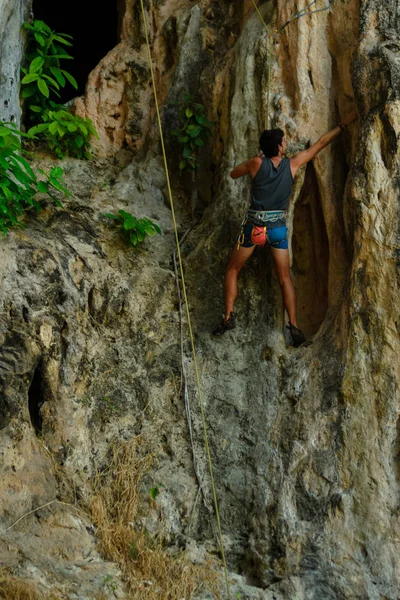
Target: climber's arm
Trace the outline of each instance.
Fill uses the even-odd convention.
[[[300,167],[312,160],[321,150],[331,143],[334,139],[340,135],[342,131],[340,127],[338,126],[333,129],[325,134],[315,143],[309,148],[305,150],[300,152],[290,159],[290,165],[293,178]]]
[[[232,179],[236,179],[245,175],[249,174],[253,177],[257,172],[260,167],[262,160],[260,157],[255,157],[250,159],[245,162],[238,165],[231,171],[230,175]]]
[[[320,137],[318,141],[309,148],[301,152],[300,152],[290,159],[290,165],[293,178],[300,167],[312,160],[321,150],[327,146],[342,133],[343,129],[353,121],[354,121],[357,115],[354,111],[349,117],[341,122],[341,124]]]

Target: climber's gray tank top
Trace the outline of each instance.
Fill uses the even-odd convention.
[[[259,211],[287,210],[293,183],[293,179],[290,168],[290,160],[284,157],[276,169],[269,158],[263,158],[261,166],[252,181],[251,190],[251,203],[250,208]],[[269,228],[281,227],[286,224],[280,220],[270,224]]]

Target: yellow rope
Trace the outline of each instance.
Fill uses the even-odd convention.
[[[182,281],[182,287],[185,304],[194,365],[197,386],[201,413],[205,446],[209,470],[215,510],[219,540],[220,548],[224,570],[228,599],[231,600],[230,589],[223,539],[217,498],[207,431],[204,408],[200,384],[200,380],[198,368],[193,334],[185,282],[178,234],[171,188],[163,133],[154,74],[152,63],[152,59],[150,45],[148,35],[148,29],[143,0],[140,0],[148,55],[148,59],[151,75],[153,87],[162,150],[172,217],[174,228],[179,265]]]
[[[265,28],[268,34],[268,29],[266,24],[258,7],[255,1],[256,0],[252,0],[254,6]]]

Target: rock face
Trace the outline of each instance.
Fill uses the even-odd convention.
[[[21,116],[21,112],[19,99],[20,71],[20,66],[23,55],[23,38],[21,32],[22,23],[27,20],[32,2],[31,0],[4,0],[0,6],[0,20],[1,24],[0,39],[0,84],[1,88],[0,97],[0,120],[8,122],[12,122],[19,126]]]
[[[147,2],[149,20],[188,294],[232,593],[265,600],[398,600],[400,587],[399,542],[400,538],[399,311],[399,136],[400,132],[399,17],[396,1],[337,1],[327,10],[295,19],[270,40],[251,2]],[[27,231],[11,233],[1,244],[1,470],[2,474],[0,560],[21,575],[64,592],[68,598],[94,598],[104,590],[104,576],[111,576],[121,597],[127,597],[117,568],[98,557],[89,521],[68,506],[53,504],[4,531],[24,513],[55,500],[73,501],[90,493],[94,473],[106,464],[109,445],[140,435],[142,453],[156,456],[149,486],[159,484],[161,492],[144,523],[153,534],[163,528],[170,543],[184,544],[197,556],[216,549],[211,491],[185,314],[177,299],[173,235],[138,2],[127,3],[121,42],[91,74],[87,94],[75,107],[92,118],[100,132],[99,154],[114,156],[89,163],[63,161],[73,198],[60,211],[49,207],[37,218],[27,218]],[[231,167],[256,153],[258,135],[266,123],[285,129],[293,153],[331,128],[356,106],[359,120],[297,176],[290,213],[291,248],[300,322],[310,342],[295,350],[286,336],[279,289],[268,252],[257,252],[241,274],[237,329],[218,340],[208,335],[222,310],[222,277],[248,198],[249,181],[229,179]],[[215,125],[213,136],[200,154],[196,174],[178,179],[178,147],[168,130],[177,124],[175,102],[186,89],[205,105]],[[128,252],[101,214],[119,208],[154,219],[164,233],[144,244],[145,252]],[[270,33],[290,20],[304,4],[280,0],[259,6]],[[134,156],[128,161],[122,149],[127,146]],[[70,550],[60,555],[59,540]],[[33,548],[42,548],[40,561]]]

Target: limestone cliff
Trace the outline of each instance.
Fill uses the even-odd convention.
[[[19,97],[19,77],[20,65],[23,58],[24,41],[21,31],[22,25],[24,21],[28,20],[30,14],[31,0],[3,0],[0,6],[0,20],[1,24],[0,37],[0,76],[1,90],[0,119],[3,121],[16,123],[19,127],[21,115]]]
[[[251,2],[168,0],[146,2],[158,91],[160,99],[215,477],[233,597],[273,600],[397,600],[400,595],[400,542],[399,308],[399,135],[400,131],[399,10],[396,0],[332,0],[329,9],[295,19],[269,42],[265,29]],[[140,493],[155,485],[160,493],[140,520],[153,535],[162,532],[170,547],[186,547],[194,561],[218,553],[210,485],[186,322],[177,294],[173,231],[138,1],[128,0],[123,19],[121,41],[89,76],[86,96],[75,101],[75,110],[93,119],[99,131],[98,158],[90,162],[62,161],[73,196],[60,210],[49,206],[38,217],[28,216],[26,231],[14,232],[1,241],[0,466],[2,474],[0,560],[16,574],[67,598],[130,597],[118,567],[100,556],[90,520],[69,505],[90,496],[96,471],[108,464],[110,447],[139,436],[141,456],[153,455],[153,465]],[[222,278],[248,198],[249,182],[229,179],[231,166],[257,153],[257,137],[267,121],[286,130],[291,153],[313,142],[355,107],[359,119],[297,177],[290,213],[292,268],[298,294],[299,322],[310,342],[295,350],[287,337],[279,289],[268,252],[257,252],[241,274],[237,329],[216,341],[209,334],[222,312]],[[169,132],[176,124],[176,102],[186,90],[205,105],[215,128],[192,176],[179,177],[176,140]],[[137,252],[127,250],[101,214],[121,208],[156,221],[164,231]],[[305,5],[297,0],[258,3],[269,33],[281,27]],[[56,499],[69,504],[50,504],[6,530],[21,516]],[[318,0],[312,8],[325,8],[329,2]],[[227,597],[221,578],[221,598]]]

